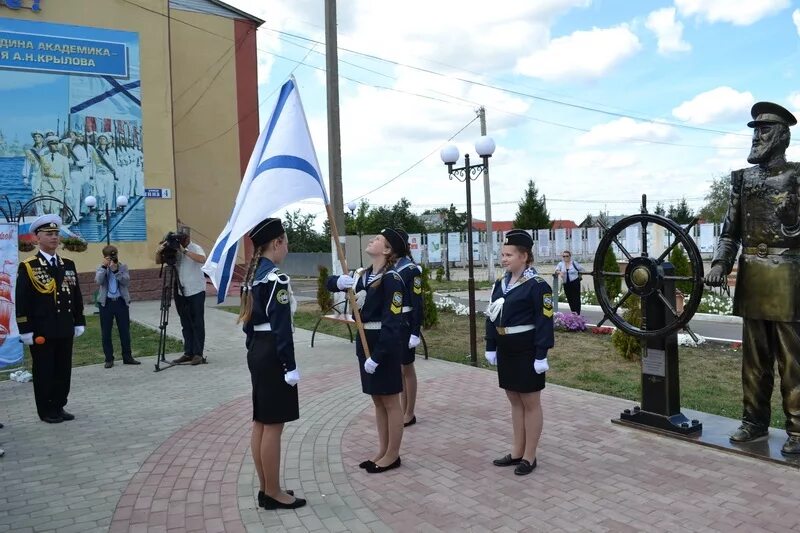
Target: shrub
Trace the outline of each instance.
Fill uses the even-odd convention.
[[[440,283],[443,279],[445,272],[443,265],[436,268],[436,275],[435,280]]]
[[[423,329],[429,329],[438,324],[438,311],[433,298],[433,292],[430,286],[429,279],[429,270],[427,267],[423,267],[421,276],[422,286],[423,308]]]
[[[612,335],[612,340],[613,344],[622,357],[627,360],[638,360],[641,354],[641,344],[639,339],[622,331],[619,327]],[[632,295],[626,300],[623,306],[625,310],[623,314],[623,319],[630,324],[637,327],[641,327],[642,320],[641,309],[641,301],[638,296]]]
[[[610,300],[613,300],[614,295],[620,294],[622,278],[618,277],[605,276],[604,278],[606,290]],[[613,251],[613,247],[609,247],[606,255],[604,259],[603,268],[604,272],[619,272],[619,267],[616,256]]]
[[[62,237],[60,240],[63,248],[72,251],[77,252],[81,252],[85,251],[88,247],[87,241],[83,240],[82,238],[76,237]]]
[[[674,275],[679,276],[692,276],[692,268],[686,253],[681,245],[677,245],[672,251],[669,256],[669,260],[674,268]],[[691,282],[685,281],[678,281],[676,284],[676,289],[681,291],[685,295],[690,295],[693,285]]]
[[[329,272],[327,268],[319,264],[318,268],[319,274],[317,282],[317,301],[320,309],[324,312],[330,309],[334,303],[331,294],[328,290],[326,284],[329,276]]]

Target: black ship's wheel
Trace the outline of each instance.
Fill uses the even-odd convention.
[[[688,325],[700,303],[703,291],[703,264],[700,253],[689,232],[699,219],[694,219],[685,229],[675,222],[663,216],[646,213],[646,198],[643,198],[642,213],[624,218],[610,228],[604,227],[606,231],[598,246],[595,256],[593,273],[595,292],[605,316],[598,326],[608,319],[624,332],[640,338],[653,338],[666,336],[683,328],[697,342],[697,338]],[[649,329],[644,315],[641,328],[628,322],[616,312],[633,295],[641,297],[643,309],[649,298],[655,298],[663,304],[674,321],[668,320],[665,326],[655,329]],[[664,264],[672,251],[678,245],[682,245],[688,256],[692,271],[691,275],[672,275],[664,272]],[[664,228],[670,233],[672,242],[658,257],[652,257],[648,252],[647,229],[650,224]],[[687,282],[692,285],[684,309],[679,313],[664,292],[664,284],[666,280]],[[617,238],[627,228],[636,224],[641,224],[641,254],[633,257]],[[625,273],[604,271],[604,259],[612,243],[616,244],[628,261]],[[617,295],[608,295],[607,279],[624,278],[623,295],[615,302]]]

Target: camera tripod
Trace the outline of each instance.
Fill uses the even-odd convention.
[[[175,262],[171,263],[162,263],[161,271],[159,275],[162,279],[162,285],[160,305],[161,313],[159,327],[159,337],[157,357],[155,365],[155,373],[163,369],[159,366],[162,362],[166,364],[165,369],[175,366],[173,363],[166,361],[165,357],[167,330],[169,319],[169,313],[173,294],[180,287]]]

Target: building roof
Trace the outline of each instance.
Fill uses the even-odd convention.
[[[492,231],[502,231],[504,232],[513,229],[513,221],[492,221]],[[486,222],[483,220],[473,218],[473,229],[480,231],[486,231]]]
[[[220,0],[169,0],[170,8],[179,9],[204,13],[214,14],[231,18],[242,18],[253,22],[257,27],[262,25],[265,21]]]
[[[555,230],[556,229],[571,229],[579,227],[574,221],[570,220],[553,220],[551,225],[551,229]]]

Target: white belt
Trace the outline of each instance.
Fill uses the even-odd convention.
[[[381,328],[381,322],[366,322],[362,323],[365,330],[380,330]]]
[[[261,323],[263,324],[258,324],[253,326],[254,331],[272,331],[270,323]]]
[[[412,311],[413,309],[412,307],[408,306],[404,306],[401,311],[403,312],[401,313],[408,313]]]
[[[498,335],[507,335],[520,333],[530,331],[535,329],[535,325],[517,325],[519,326],[499,327],[496,328]]]

